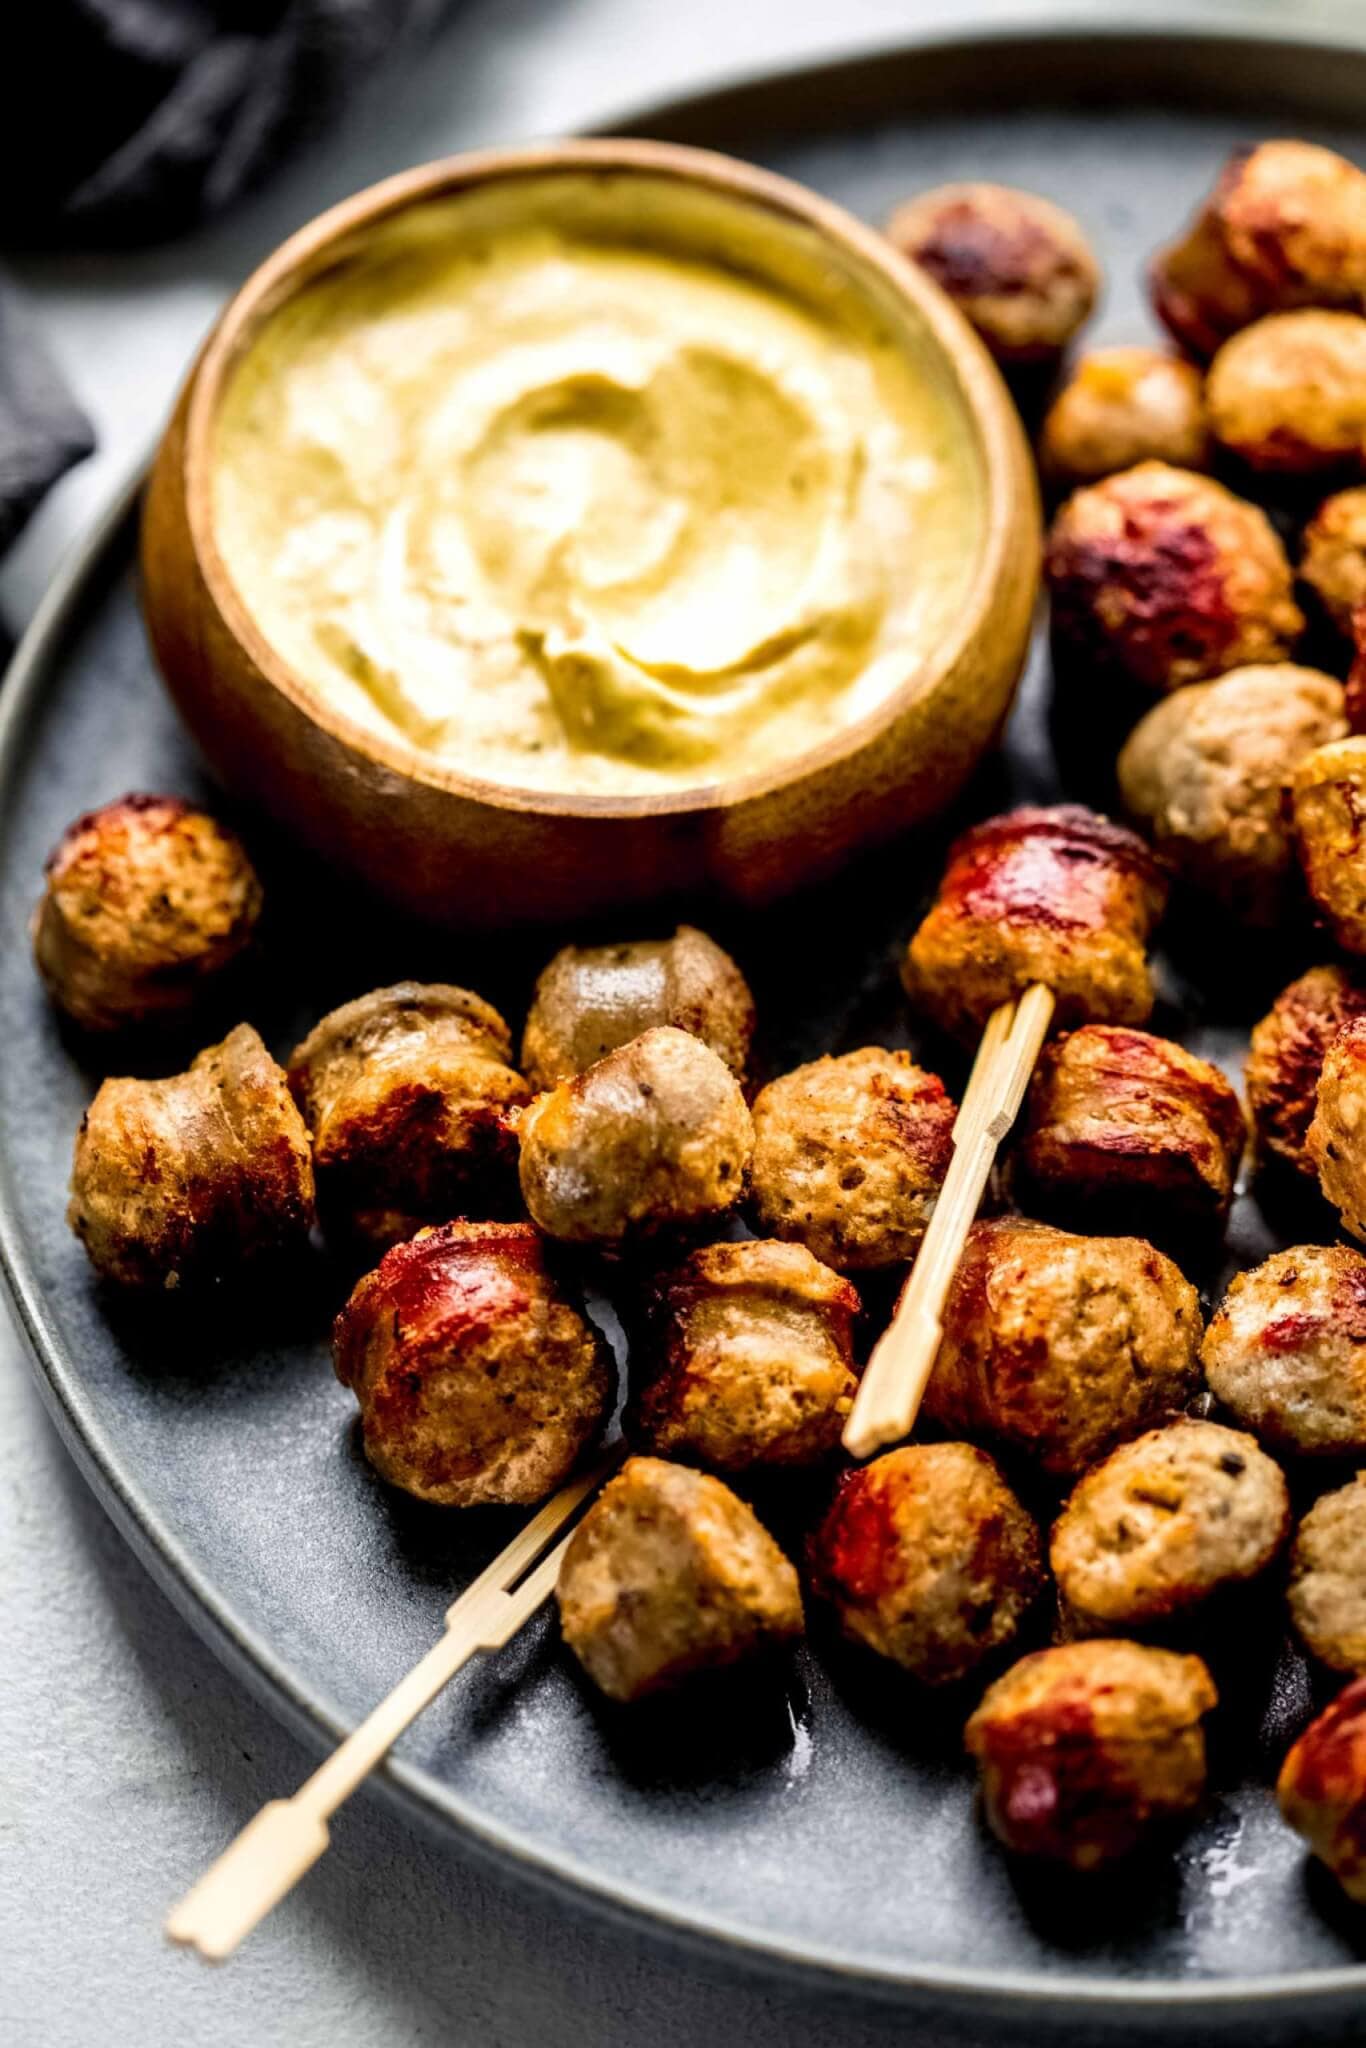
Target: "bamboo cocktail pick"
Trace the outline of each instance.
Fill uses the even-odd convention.
[[[620,1462],[620,1447],[555,1494],[447,1611],[445,1632],[433,1647],[289,1800],[272,1800],[248,1824],[167,1918],[164,1929],[171,1940],[195,1947],[207,1960],[225,1960],[319,1858],[329,1843],[328,1820],[386,1754],[399,1736],[476,1652],[502,1648],[551,1594],[572,1530],[546,1549]]]
[[[1013,1124],[1053,1015],[1055,997],[1048,987],[1036,983],[1016,1002],[1000,1005],[988,1020],[953,1131],[954,1148],[950,1166],[894,1317],[873,1351],[843,1433],[843,1445],[854,1457],[866,1457],[882,1445],[903,1439],[912,1429],[941,1341],[944,1304],[970,1228],[979,1207],[999,1144]]]

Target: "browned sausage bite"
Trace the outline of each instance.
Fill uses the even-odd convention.
[[[1028,1655],[991,1686],[967,1725],[966,1743],[979,1765],[985,1811],[994,1833],[1014,1852],[1089,1871],[1134,1851],[1156,1828],[1187,1816],[1201,1801],[1207,1774],[1202,1719],[1218,1703],[1215,1688],[1201,1659],[1120,1640],[1100,1639],[1058,1646]]]
[[[1218,1226],[1227,1216],[1247,1131],[1237,1093],[1217,1068],[1170,1041],[1145,1032],[1107,1025],[1087,1025],[1044,1046],[1028,1095],[1015,1169],[1034,1207],[1095,1223],[1099,1217],[1166,1238]]]
[[[425,1225],[464,1215],[501,1216],[517,1207],[517,1137],[512,1113],[530,1100],[531,1090],[510,1065],[511,1041],[502,1016],[475,994],[454,986],[405,982],[361,996],[325,1016],[290,1056],[289,1083],[312,1134],[320,1208],[325,1226],[379,1251]]]
[[[1248,1095],[1259,1148],[1311,1178],[1318,1171],[1307,1149],[1307,1136],[1316,1111],[1318,1082],[1329,1047],[1347,1022],[1366,1015],[1366,986],[1344,967],[1331,965],[1312,968],[1287,986],[1266,1016],[1253,1027],[1245,1070]]]
[[[568,946],[559,951],[539,977],[523,1040],[521,1064],[533,1088],[549,1089],[575,1076],[651,1027],[669,1025],[700,1037],[743,1081],[755,1022],[752,995],[734,960],[703,932],[682,924],[670,939],[588,947]]]
[[[1277,1253],[1255,1269],[1237,1274],[1209,1324],[1203,1347],[1203,1363],[1211,1389],[1238,1421],[1274,1449],[1303,1455],[1356,1456],[1366,1454],[1366,1257],[1344,1246],[1305,1245]]]
[[[1151,853],[1139,836],[1081,805],[1022,808],[982,822],[953,845],[936,901],[911,940],[902,975],[908,994],[942,1028],[960,1037],[975,1038],[994,1008],[1040,981],[1055,991],[1059,1024],[1095,1021],[1142,1025],[1155,1001],[1145,944],[1166,903],[1166,885]]]
[[[628,1425],[632,1440],[653,1452],[733,1473],[760,1467],[791,1467],[815,1463],[835,1451],[856,1390],[850,1327],[861,1304],[852,1286],[798,1245],[764,1240],[705,1245],[654,1284],[643,1341],[633,1352],[633,1393]]]
[[[1366,737],[1351,736],[1319,745],[1297,762],[1290,783],[1290,809],[1293,834],[1309,894],[1338,945],[1351,954],[1366,954],[1366,842],[1360,826],[1366,811]]]
[[[1350,1483],[1319,1498],[1306,1514],[1297,1531],[1292,1551],[1288,1596],[1291,1619],[1306,1648],[1323,1664],[1342,1673],[1366,1674],[1366,1472],[1360,1472]]]
[[[748,1506],[716,1477],[651,1457],[633,1457],[606,1486],[573,1535],[561,1566],[557,1596],[564,1639],[597,1687],[613,1700],[630,1701],[671,1686],[702,1670],[719,1668],[802,1634],[804,1623],[797,1573]]]
[[[1198,1388],[1201,1323],[1197,1294],[1172,1262],[1141,1239],[1078,1236],[1037,1223],[1005,1218],[974,1224],[946,1303],[941,1347],[924,1397],[924,1413],[957,1436],[984,1437],[1031,1457],[1049,1473],[1075,1476],[1117,1443],[1181,1410]]]
[[[359,1282],[334,1325],[333,1352],[337,1377],[357,1395],[367,1456],[384,1479],[423,1500],[449,1506],[530,1503],[549,1495],[566,1477],[609,1413],[611,1377],[598,1333],[561,1294],[545,1267],[541,1241],[529,1224],[449,1223],[397,1245]]]
[[[1351,1900],[1366,1905],[1366,1678],[1355,1679],[1305,1730],[1286,1757],[1277,1784],[1278,1801],[1287,1823],[1306,1840],[1314,1855],[1330,1869]]]
[[[175,1290],[228,1280],[243,1266],[303,1248],[313,1219],[314,1183],[307,1135],[282,1074],[254,1029],[244,1024],[198,1055],[186,1072],[161,1079],[109,1078],[102,1084],[82,1121],[76,1142],[68,1219],[101,1276],[131,1291]]]
[[[181,1018],[244,952],[254,936],[262,905],[261,886],[239,840],[210,815],[173,796],[128,795],[74,821],[47,861],[45,892],[34,914],[32,934],[37,969],[52,999],[77,1025],[90,1032],[111,1032]]]
[[[1223,343],[1211,364],[1205,389],[1211,429],[1219,442],[1255,470],[1291,475],[1312,475],[1339,470],[1359,474],[1366,463],[1366,319],[1357,313],[1309,309],[1266,316]]]
[[[1041,472],[1052,485],[1071,489],[1151,459],[1198,471],[1208,466],[1209,444],[1201,371],[1193,364],[1162,350],[1139,345],[1098,349],[1079,358],[1050,407],[1040,431],[1039,456]]]
[[[843,1475],[832,1506],[811,1539],[809,1557],[815,1589],[834,1606],[845,1633],[930,1686],[957,1682],[1012,1640],[1043,1585],[1043,1554],[1038,1529],[987,1455],[966,1443],[903,1446]]]
[[[1318,1173],[1319,1186],[1326,1200],[1338,1209],[1343,1229],[1358,1239],[1366,1242],[1366,1018],[1356,1018],[1345,1024],[1328,1048],[1318,1080],[1315,1114],[1306,1139],[1306,1150]]]
[[[1356,486],[1335,493],[1323,501],[1303,532],[1299,578],[1311,588],[1329,618],[1345,638],[1353,639],[1353,615],[1366,601],[1366,486]]]

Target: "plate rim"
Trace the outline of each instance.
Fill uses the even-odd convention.
[[[420,1825],[456,1828],[462,1843],[582,1907],[705,1954],[896,2002],[925,1997],[979,2018],[992,2005],[1048,2013],[1180,2015],[1303,2003],[1305,2015],[1366,1991],[1366,1962],[1248,1977],[1146,1979],[1086,1973],[1060,1978],[1029,1970],[1000,1970],[948,1963],[878,1963],[792,1936],[768,1934],[722,1914],[693,1910],[626,1878],[605,1875],[476,1810],[438,1778],[392,1754],[371,1777],[377,1788]],[[20,1203],[7,1156],[0,1149],[0,1271],[41,1397],[79,1471],[154,1580],[215,1654],[313,1753],[341,1739],[353,1724],[297,1678],[262,1634],[239,1616],[195,1564],[125,1470],[117,1445],[93,1416],[75,1360],[66,1353],[26,1250]],[[583,133],[629,133],[695,114],[710,102],[937,51],[1027,43],[1218,43],[1256,48],[1263,58],[1275,48],[1366,57],[1366,26],[1318,0],[1307,18],[1293,23],[1229,12],[1165,24],[1153,14],[1130,10],[1103,20],[1057,5],[934,25],[889,44],[722,75],[685,94],[628,106]],[[20,776],[47,682],[93,596],[122,553],[135,560],[135,518],[151,458],[140,458],[62,562],[0,677],[0,805]]]

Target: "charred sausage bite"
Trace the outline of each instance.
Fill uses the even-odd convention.
[[[1330,964],[1308,970],[1278,996],[1270,1012],[1253,1027],[1246,1067],[1247,1090],[1259,1148],[1303,1174],[1314,1176],[1317,1170],[1306,1143],[1316,1110],[1318,1084],[1328,1049],[1346,1023],[1366,1014],[1366,987],[1346,968]]]
[[[1278,1801],[1287,1823],[1305,1839],[1315,1856],[1330,1869],[1350,1899],[1366,1905],[1366,1677],[1354,1680],[1305,1730],[1286,1757],[1277,1784]]]

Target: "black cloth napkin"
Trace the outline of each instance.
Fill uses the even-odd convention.
[[[11,249],[143,245],[184,232],[243,193],[285,153],[329,123],[348,94],[386,59],[434,27],[448,0],[23,0],[0,25],[0,74],[7,88],[4,122],[0,122],[0,245]],[[0,552],[8,545],[51,483],[93,447],[93,436],[10,288],[0,287]]]

